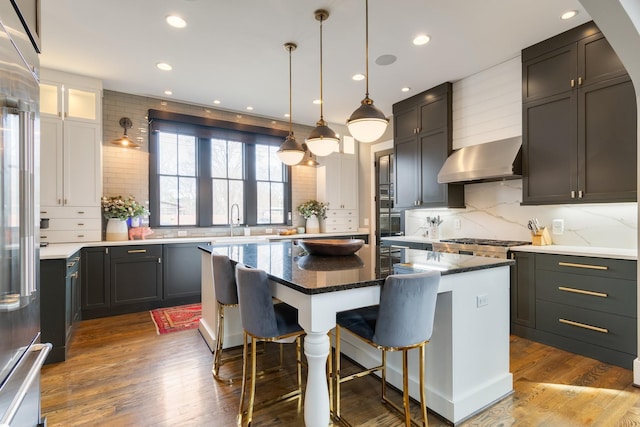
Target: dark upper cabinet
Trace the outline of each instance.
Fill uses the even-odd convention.
[[[452,83],[445,83],[393,105],[394,121],[394,137],[396,185],[395,200],[395,207],[402,208],[464,207],[464,187],[460,184],[438,184],[437,175],[452,149],[452,139],[451,135],[452,121],[451,107],[452,101]]]
[[[636,184],[637,121],[635,92],[631,81],[618,57],[594,23],[590,22],[560,35],[523,50],[523,204],[545,204],[637,201]]]

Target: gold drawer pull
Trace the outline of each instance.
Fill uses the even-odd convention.
[[[600,270],[608,270],[607,266],[594,265],[584,264],[574,263],[562,262],[558,262],[558,266],[571,267]]]
[[[558,322],[562,323],[594,331],[604,333],[608,333],[609,331],[608,329],[589,325],[573,321],[560,318]]]
[[[569,292],[581,294],[593,296],[607,298],[608,294],[604,293],[585,290],[567,287],[561,286],[558,287],[559,290]]]
[[[141,249],[137,250],[130,250],[126,251],[130,254],[139,253],[144,253],[148,252],[144,249]]]

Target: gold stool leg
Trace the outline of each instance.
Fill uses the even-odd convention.
[[[248,412],[247,419],[247,426],[251,426],[254,404],[255,400],[256,380],[257,363],[256,350],[256,341],[255,337],[252,337],[251,344],[251,381],[250,396]]]
[[[403,405],[404,409],[405,423],[406,427],[410,427],[411,425],[410,409],[409,402],[409,394],[408,371],[408,350],[402,350],[403,364]]]
[[[217,317],[217,327],[216,346],[214,352],[214,361],[212,371],[214,378],[220,381],[231,381],[219,377],[219,373],[221,358],[221,354],[223,349],[224,331],[224,307],[219,303],[217,303],[218,312]]]
[[[238,424],[242,426],[242,421],[244,413],[244,405],[246,385],[247,380],[248,368],[248,337],[246,331],[243,334],[244,339],[243,346],[243,365],[242,384],[240,401],[238,419]]]
[[[427,413],[426,402],[425,379],[425,345],[423,344],[420,348],[419,352],[420,362],[419,366],[420,384],[420,397],[421,409],[424,427],[428,427]]]
[[[385,402],[387,401],[386,394],[386,357],[387,355],[386,350],[381,350],[382,352],[381,358],[382,364],[381,377],[382,401]]]

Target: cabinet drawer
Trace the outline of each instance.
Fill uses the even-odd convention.
[[[552,302],[537,300],[536,309],[537,328],[555,334],[634,355],[636,351],[636,336],[637,324],[635,318],[594,311]]]
[[[589,257],[570,256],[560,255],[537,254],[536,259],[536,267],[540,269],[603,277],[618,278],[632,280],[636,280],[637,261]]]
[[[354,218],[342,217],[328,217],[325,221],[325,223],[327,227],[337,225],[347,225],[356,224],[357,222],[357,218],[353,217]]]
[[[328,209],[327,212],[327,221],[332,218],[356,218],[358,217],[357,212],[357,210],[351,209]]]
[[[93,230],[100,231],[102,226],[101,218],[54,218],[49,220],[49,230],[72,230],[76,231],[87,230]]]
[[[111,258],[134,258],[155,257],[160,258],[162,255],[162,245],[128,245],[126,246],[119,246],[110,248]]]
[[[357,232],[358,230],[357,224],[340,224],[328,225],[327,223],[325,230],[326,233],[335,232]]]
[[[46,229],[44,230],[40,230],[40,242],[56,243],[79,242],[92,242],[101,240],[101,230],[54,230]]]
[[[545,300],[610,313],[636,318],[636,281],[613,278],[606,278],[579,274],[545,270],[539,270],[536,274],[536,298]]]
[[[101,208],[98,206],[76,207],[45,206],[41,206],[40,211],[40,218],[65,218],[69,219],[76,218],[91,218],[101,220]]]

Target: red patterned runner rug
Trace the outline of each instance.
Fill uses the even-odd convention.
[[[155,309],[150,311],[151,316],[156,328],[158,335],[167,333],[187,330],[197,328],[201,317],[201,303],[186,305]]]

